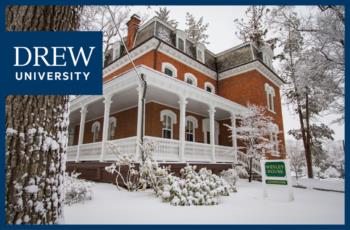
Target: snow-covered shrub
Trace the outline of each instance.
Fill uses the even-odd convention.
[[[240,177],[244,177],[248,176],[248,174],[244,166],[238,165],[230,169],[222,171],[220,174],[220,175],[230,186],[231,191],[236,192],[237,192],[236,185],[236,183]]]
[[[135,191],[141,188],[142,184],[140,180],[140,173],[138,168],[135,164],[136,160],[133,154],[129,154],[123,153],[120,152],[117,159],[114,163],[109,166],[106,166],[105,169],[108,172],[112,174],[116,174],[116,177],[115,182],[118,189],[119,189],[120,185],[126,187],[128,191]],[[125,173],[122,172],[123,169],[126,169]],[[120,184],[120,180],[121,182],[123,184]]]
[[[79,173],[72,172],[70,176],[67,172],[65,175],[64,181],[65,197],[65,204],[70,205],[76,203],[83,202],[87,200],[91,200],[92,198],[92,191],[91,186],[92,188],[93,183],[82,179],[78,179]]]
[[[323,176],[322,174],[323,178],[339,178],[340,176],[340,175],[339,171],[335,168],[331,166],[332,167],[330,167],[324,171]]]
[[[166,176],[163,181],[158,194],[164,202],[168,202],[172,205],[178,206],[193,205],[214,205],[218,204],[218,196],[228,196],[229,194],[230,186],[226,181],[205,168],[200,169],[199,172],[195,172],[196,166],[190,166],[188,165],[180,171],[181,176],[179,177],[171,175]]]

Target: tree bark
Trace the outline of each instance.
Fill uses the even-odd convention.
[[[308,178],[313,178],[312,160],[311,145],[311,135],[310,124],[309,119],[310,121],[309,106],[309,97],[307,92],[305,95],[305,101],[306,113],[305,117],[306,123],[306,145],[306,150],[305,148],[307,166],[308,174]]]
[[[62,205],[64,197],[63,190],[63,182],[65,167],[65,150],[67,143],[68,109],[68,96],[7,96],[6,101],[6,202],[6,224],[51,224],[58,223],[62,217]],[[79,7],[71,6],[6,6],[6,31],[69,31],[77,29],[79,24]]]

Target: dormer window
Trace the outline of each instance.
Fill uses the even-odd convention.
[[[177,78],[177,70],[172,64],[165,62],[167,63],[162,63],[162,72],[167,75],[171,77]]]
[[[185,52],[185,44],[183,39],[179,38],[178,39],[178,44],[177,42],[178,46],[177,48],[182,51]]]
[[[205,87],[204,87],[206,91],[211,93],[215,93],[215,89],[214,85],[208,82],[206,82],[205,85]]]
[[[267,83],[265,83],[265,90],[267,101],[267,107],[269,111],[274,112],[275,112],[274,106],[274,102],[275,92],[274,88]]]
[[[176,30],[176,48],[182,51],[182,52],[186,52],[186,40],[187,36],[186,32],[180,30]]]
[[[197,79],[193,74],[189,73],[185,73],[185,82],[191,85],[197,86]]]
[[[205,62],[205,47],[204,45],[199,43],[199,44],[196,45],[196,56],[197,60],[203,63]]]

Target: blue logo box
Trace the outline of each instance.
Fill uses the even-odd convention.
[[[56,95],[75,94],[73,95],[86,94],[93,95],[98,94],[102,94],[102,64],[103,60],[102,55],[102,34],[99,32],[6,32],[6,46],[4,51],[6,74],[1,78],[0,83],[5,86],[5,89],[11,89],[11,94],[33,94],[37,95],[42,94]]]

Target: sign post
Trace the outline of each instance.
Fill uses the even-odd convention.
[[[290,172],[290,167],[289,160],[284,159],[278,160],[268,160],[264,159],[260,161],[261,163],[262,180],[263,192],[263,196],[265,199],[268,195],[267,190],[267,185],[276,185],[287,186],[289,191],[288,194],[289,198],[288,196],[289,201],[293,201],[294,197]]]

